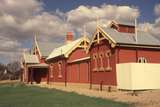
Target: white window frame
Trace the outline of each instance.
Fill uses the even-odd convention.
[[[105,55],[106,55],[107,61],[107,67],[104,69],[107,71],[111,71],[112,68],[111,67],[110,62],[111,52],[112,51],[108,50]]]
[[[94,66],[93,71],[98,71],[98,54],[96,53],[93,54],[93,58],[94,64],[93,63]]]
[[[99,54],[100,62],[100,66],[99,70],[102,71],[104,71],[104,62],[103,64],[104,53],[100,52]]]
[[[139,57],[138,59],[138,63],[147,63],[148,62],[146,58],[144,57]]]
[[[58,78],[62,78],[62,61],[59,61],[58,64]]]

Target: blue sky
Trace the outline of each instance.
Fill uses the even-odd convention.
[[[71,11],[69,10],[74,9],[81,5],[98,6],[102,5],[103,4],[109,4],[121,6],[122,5],[132,6],[137,7],[140,11],[141,16],[140,16],[138,20],[141,22],[154,22],[154,21],[156,17],[154,11],[154,9],[155,5],[160,3],[160,0],[40,0],[43,1],[45,5],[44,4],[44,8],[48,11],[53,11],[57,9],[58,9],[64,12]]]

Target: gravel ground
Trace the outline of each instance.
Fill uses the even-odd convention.
[[[38,85],[38,86],[50,88],[54,88],[60,90],[71,92],[75,92],[79,94],[84,95],[95,97],[105,98],[110,99],[115,101],[119,101],[124,102],[131,103],[137,107],[160,107],[160,90],[155,90],[141,91],[135,93],[137,93],[136,97],[135,94],[133,97],[132,92],[126,91],[115,91],[109,92],[105,91],[91,90],[86,88],[80,87],[82,88],[73,86],[64,87],[64,85]]]
[[[19,83],[21,81],[19,80],[0,80],[0,84],[7,83]]]

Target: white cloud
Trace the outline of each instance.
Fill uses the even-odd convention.
[[[3,61],[4,64],[7,64],[8,62],[17,61],[21,60],[22,52],[22,51],[17,52],[11,51],[13,52],[7,52],[5,51],[1,52],[0,50],[0,60]]]
[[[26,0],[28,1],[20,0],[1,0],[0,3],[0,44],[1,42],[0,49],[0,59],[4,58],[6,61],[12,59],[17,59],[17,56],[18,58],[21,52],[22,48],[21,46],[26,39],[26,38],[30,38],[31,36],[27,34],[31,34],[31,33],[27,31],[23,31],[22,26],[26,21],[33,17],[33,14],[38,14],[38,12],[42,11],[42,4],[38,2],[35,0]],[[0,60],[2,61],[4,60]]]
[[[152,33],[156,35],[157,37],[158,35],[160,39],[160,17],[156,19],[154,24],[153,25],[151,31],[152,29]]]
[[[14,41],[8,38],[2,37],[0,37],[1,49],[0,51],[9,51],[7,52],[18,50],[19,47],[20,49],[21,44],[16,41]]]
[[[86,6],[80,6],[77,8],[68,12],[67,11],[68,20],[72,23],[79,24],[83,24],[89,21],[93,21],[97,19],[98,16],[100,18],[98,19],[112,20],[114,19],[119,20],[132,21],[137,17],[139,16],[139,10],[136,8],[132,8],[128,6],[124,6],[110,5],[103,5],[99,7],[92,6],[94,7]]]
[[[92,30],[95,30],[96,20],[99,19],[99,23],[105,25],[106,25],[112,20],[117,20],[125,22],[132,22],[138,17],[140,13],[138,9],[136,7],[122,6],[112,5],[108,5],[104,4],[99,7],[91,6],[83,6],[83,5],[66,13],[67,19],[69,23],[70,23],[73,28],[75,28],[75,31],[81,31],[78,29],[81,29],[84,24],[86,25],[88,30],[90,33],[94,31]]]
[[[39,12],[43,10],[42,5],[44,5],[36,0],[1,0],[0,3],[0,7],[1,13],[9,14],[14,16],[16,17],[20,17],[22,18],[23,16],[23,19],[31,17],[33,14],[37,14]]]
[[[69,28],[68,29],[65,25],[67,24],[64,21],[57,16],[50,14],[46,12],[42,12],[41,14],[37,15],[32,18],[28,20],[24,23],[23,22],[22,29],[23,31],[28,32],[34,32],[39,34],[40,36],[39,38],[43,41],[48,41],[52,38],[58,38],[64,36],[65,32],[67,32]]]
[[[155,36],[156,37],[160,39],[160,17],[156,19],[154,23],[150,23],[148,22],[139,24],[139,29],[145,31],[149,32]]]
[[[154,9],[156,15],[159,16],[160,16],[160,4],[157,4]]]
[[[95,29],[96,21],[98,16],[100,20],[99,21],[102,25],[102,23],[108,25],[109,21],[113,19],[125,21],[132,21],[137,17],[139,16],[139,10],[135,7],[123,6],[111,5],[107,5],[105,4],[98,7],[94,6],[84,6],[82,5],[65,13],[59,10],[58,9],[50,13],[45,11],[43,7],[44,4],[42,2],[38,2],[38,0],[0,0],[0,42],[4,44],[0,46],[0,59],[5,58],[13,59],[17,59],[22,51],[24,46],[24,42],[29,42],[33,37],[35,33],[38,33],[38,38],[42,41],[50,41],[59,43],[63,43],[64,36],[67,31],[73,31],[79,34],[83,31],[83,26],[85,23],[88,34],[92,34]]]

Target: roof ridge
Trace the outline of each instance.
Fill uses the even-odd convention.
[[[56,48],[59,48],[64,46],[69,45],[73,43],[78,40],[82,39],[82,37],[81,37],[73,41],[71,41],[71,42],[67,44],[63,44],[62,46]]]

